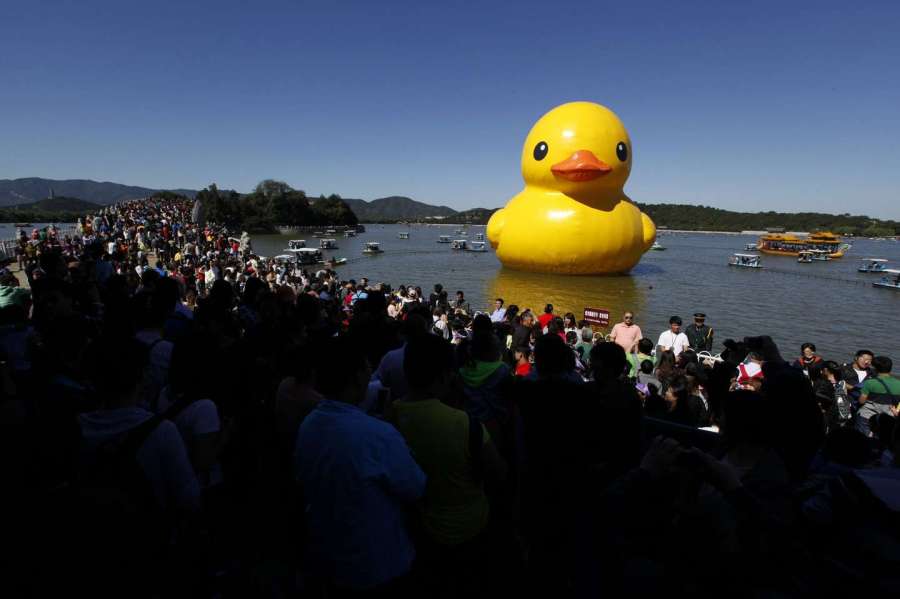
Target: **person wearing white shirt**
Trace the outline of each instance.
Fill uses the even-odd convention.
[[[668,351],[672,351],[676,358],[690,345],[687,336],[681,331],[682,319],[678,316],[672,316],[669,321],[670,329],[661,333],[657,345],[657,352]]]
[[[490,320],[495,323],[504,321],[506,314],[506,309],[502,306],[504,306],[504,300],[501,298],[497,298],[495,301],[495,309],[490,316]]]

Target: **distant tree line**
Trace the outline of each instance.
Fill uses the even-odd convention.
[[[246,194],[220,190],[213,184],[197,193],[196,200],[201,202],[206,220],[223,224],[236,230],[245,230],[249,232],[273,232],[280,226],[356,225],[358,221],[356,215],[338,195],[323,196],[313,199],[308,198],[303,191],[294,189],[284,182],[268,179],[259,183],[252,193]]]
[[[720,231],[764,230],[768,228],[781,227],[788,231],[810,231],[827,230],[838,234],[871,237],[882,237],[900,235],[900,222],[847,214],[835,215],[809,212],[797,213],[779,213],[774,211],[754,213],[742,213],[704,206],[673,204],[639,204],[640,208],[652,218],[657,225],[674,229]]]

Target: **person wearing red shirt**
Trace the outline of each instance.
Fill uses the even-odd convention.
[[[549,323],[554,317],[553,312],[553,305],[548,303],[545,307],[542,315],[538,317],[538,321],[542,329],[546,329]]]
[[[514,356],[516,360],[515,375],[523,377],[528,375],[530,372],[532,367],[529,359],[531,352],[528,347],[520,347],[515,350]]]

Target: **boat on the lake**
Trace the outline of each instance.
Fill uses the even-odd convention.
[[[486,246],[485,242],[481,241],[474,241],[468,243],[464,249],[470,252],[486,252]]]
[[[337,256],[325,261],[325,265],[333,268],[337,266],[347,264],[347,258],[343,257],[338,258]]]
[[[298,239],[288,240],[288,246],[285,251],[291,252],[295,252],[300,249],[306,248],[306,240]]]
[[[861,260],[861,266],[856,270],[863,273],[884,273],[887,269],[886,265],[888,260],[880,258],[869,258]]]
[[[24,228],[30,227],[34,226],[30,223],[14,223],[14,227],[19,228]]]
[[[665,251],[667,248],[659,243],[658,241],[655,241],[651,247],[650,246],[650,250],[655,251]]]
[[[407,240],[411,237],[410,236],[409,232],[399,232],[398,235],[398,239],[405,240],[403,239]]]
[[[873,282],[873,286],[883,288],[898,290],[900,290],[900,270],[896,269],[886,269],[882,272],[887,276],[882,277],[879,281]]]
[[[437,243],[447,243],[447,244],[451,243],[451,237],[448,235],[441,235],[437,241]]]
[[[754,254],[734,253],[729,260],[729,265],[732,266],[744,268],[762,268],[760,255]]]
[[[758,243],[753,242],[755,243],[749,243],[745,245],[744,250],[749,252],[750,251],[757,251],[758,249]]]
[[[320,244],[319,245],[320,249],[325,250],[331,250],[338,249],[338,246],[336,244],[336,240],[332,238],[325,238],[320,240]]]
[[[476,233],[475,236],[475,240],[478,241],[484,241],[485,239],[484,234],[482,233]]]
[[[383,251],[380,247],[380,242],[366,242],[364,249],[362,251],[363,254],[368,255],[373,255],[383,253]]]
[[[357,233],[353,230],[348,230],[344,232],[344,237],[347,238],[351,238],[356,237]]]
[[[799,252],[798,259],[798,263],[813,263],[813,257],[811,251],[806,250]]]
[[[463,239],[456,239],[451,242],[451,250],[467,250],[467,240]]]
[[[297,263],[302,266],[319,264],[323,263],[323,258],[322,253],[319,249],[313,248],[298,248],[294,253]]]
[[[828,261],[832,260],[831,255],[828,251],[824,250],[809,250],[813,261]]]
[[[830,232],[817,232],[811,234],[807,237],[803,238],[791,234],[773,233],[763,235],[760,239],[756,249],[767,254],[791,256],[799,256],[800,251],[818,251],[827,253],[829,258],[840,258],[852,247],[838,236]]]

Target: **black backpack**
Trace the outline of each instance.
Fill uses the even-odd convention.
[[[103,443],[96,449],[88,451],[82,442],[77,478],[75,482],[73,508],[79,535],[97,547],[94,558],[107,564],[116,564],[126,570],[138,564],[144,567],[163,549],[168,532],[151,483],[137,459],[138,452],[146,440],[163,420],[160,416],[154,416],[125,433]]]

